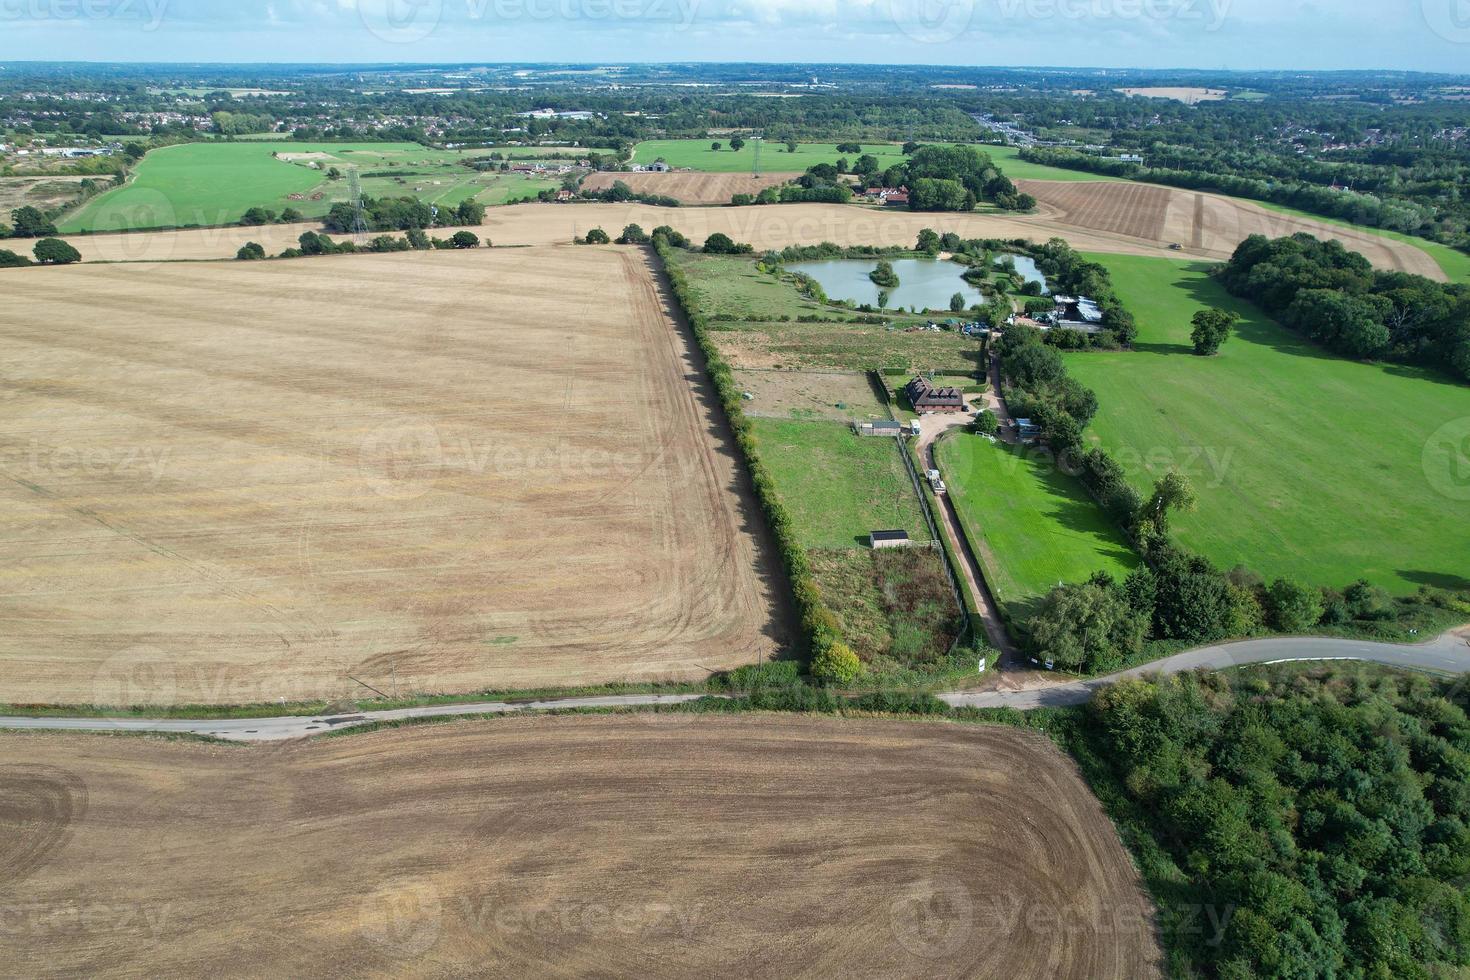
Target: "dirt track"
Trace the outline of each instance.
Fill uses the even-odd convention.
[[[1061,182],[1024,180],[1017,184],[1038,199],[1049,220],[1103,235],[1116,235],[1143,242],[1183,245],[1185,253],[1227,259],[1240,242],[1254,233],[1276,238],[1304,231],[1321,238],[1334,238],[1367,257],[1378,268],[1408,271],[1440,281],[1447,279],[1441,267],[1423,250],[1372,233],[1269,211],[1253,203],[1218,195],[1132,182]]]
[[[728,204],[733,195],[740,193],[755,195],[765,188],[778,186],[798,177],[800,173],[769,173],[758,176],[736,173],[671,172],[666,173],[642,172],[638,173],[594,173],[583,182],[583,189],[600,190],[611,188],[618,181],[625,183],[636,193],[661,195],[674,198],[688,205]]]
[[[785,634],[773,621],[775,588],[730,449],[712,420],[713,397],[692,352],[661,307],[642,251],[562,248],[272,262],[41,269],[9,281],[0,319],[7,406],[0,418],[0,701],[129,704],[255,702],[368,693],[348,676],[387,693],[697,677],[774,654]]]
[[[918,213],[853,205],[808,204],[710,208],[657,208],[640,204],[525,204],[491,208],[484,225],[471,230],[499,245],[562,244],[598,226],[616,236],[627,223],[639,223],[646,231],[668,224],[698,242],[717,230],[762,249],[830,241],[839,244],[911,245],[924,227],[968,237],[1023,238],[1040,241],[1062,236],[1078,249],[1123,254],[1226,259],[1239,241],[1255,231],[1279,236],[1301,231],[1339,239],[1384,268],[1405,268],[1442,281],[1445,276],[1433,259],[1420,249],[1371,234],[1277,214],[1232,199],[1128,183],[1020,181],[1042,204],[1032,215]],[[86,260],[157,262],[173,259],[232,258],[244,241],[257,241],[273,254],[293,245],[307,225],[278,225],[253,228],[226,228],[116,235],[72,236]],[[1174,241],[1184,246],[1181,252],[1168,249]],[[435,232],[447,236],[453,228]]]
[[[723,718],[660,715],[477,721],[260,750],[81,736],[0,736],[0,869],[9,890],[0,954],[14,973],[31,976],[321,976],[325,975],[1038,977],[1146,979],[1161,972],[1149,904],[1115,831],[1069,761],[1041,736],[1003,728],[766,716]]]

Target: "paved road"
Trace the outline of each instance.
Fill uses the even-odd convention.
[[[1147,665],[1097,679],[1029,686],[1018,689],[939,695],[950,706],[991,707],[1014,707],[1025,711],[1040,707],[1072,705],[1088,702],[1097,689],[1122,680],[1155,673],[1172,674],[1201,668],[1220,669],[1250,664],[1296,661],[1352,660],[1453,673],[1470,673],[1470,631],[1460,630],[1424,644],[1410,646],[1328,638],[1280,638],[1246,641],[1203,648],[1178,654]]]
[[[1034,708],[1085,703],[1097,689],[1122,679],[1153,673],[1177,673],[1202,667],[1218,669],[1247,664],[1284,661],[1356,660],[1455,673],[1470,673],[1470,631],[1463,630],[1422,645],[1404,646],[1335,639],[1269,639],[1224,645],[1187,652],[1145,666],[1095,680],[1057,683],[1031,681],[1016,689],[976,693],[945,694],[939,697],[953,706]],[[279,741],[367,723],[475,714],[500,714],[557,709],[625,707],[677,704],[697,699],[700,695],[633,695],[571,698],[523,702],[486,702],[419,707],[336,716],[293,716],[247,719],[190,720],[0,717],[0,729],[189,733],[247,742]]]

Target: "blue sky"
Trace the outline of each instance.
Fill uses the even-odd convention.
[[[1189,68],[1396,68],[1470,73],[1470,0],[565,0],[0,0],[0,59],[71,60],[424,62],[447,61],[780,61]]]

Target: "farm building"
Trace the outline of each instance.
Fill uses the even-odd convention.
[[[905,394],[914,410],[921,413],[944,413],[963,412],[966,408],[964,397],[960,389],[952,387],[937,388],[927,378],[920,376],[910,381],[904,390]]]
[[[881,421],[864,422],[856,424],[858,434],[864,436],[884,436],[897,437],[904,434],[905,429],[901,422],[889,420],[879,420]]]
[[[1102,328],[1103,314],[1097,302],[1087,297],[1054,296],[1055,310],[1053,318],[1057,326],[1091,332],[1097,332]]]
[[[911,543],[910,537],[906,531],[898,530],[878,530],[870,532],[870,543],[872,548],[876,550],[908,547]]]

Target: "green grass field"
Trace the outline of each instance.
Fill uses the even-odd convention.
[[[1419,247],[1431,256],[1453,282],[1470,282],[1470,255],[1453,248],[1415,236],[1353,223],[1340,219],[1327,217],[1310,212],[1270,203],[1257,201],[1253,202],[1270,211],[1319,221],[1337,226],[1350,228]]]
[[[759,454],[773,474],[780,497],[793,516],[800,542],[808,549],[848,549],[865,545],[870,530],[903,529],[916,541],[930,540],[913,486],[893,438],[859,437],[845,423],[817,421],[809,422],[758,418],[750,420],[759,442]]]
[[[992,443],[975,435],[955,434],[938,445],[939,464],[971,541],[984,540],[990,554],[982,557],[988,582],[1011,618],[1023,618],[1056,584],[1083,581],[1099,570],[1108,572],[1120,581],[1140,563],[1117,527],[1113,526],[1075,478],[1059,470],[1045,452]]]
[[[1102,408],[1089,433],[1115,455],[1139,490],[1175,466],[1189,475],[1199,495],[1199,509],[1174,521],[1181,542],[1227,568],[1242,563],[1270,578],[1284,576],[1315,584],[1340,586],[1364,577],[1400,595],[1423,585],[1470,586],[1470,495],[1446,452],[1431,448],[1433,435],[1446,423],[1470,421],[1470,389],[1443,376],[1410,367],[1354,363],[1326,352],[1225,293],[1199,264],[1168,259],[1093,255],[1110,268],[1119,296],[1140,322],[1137,352],[1068,355],[1072,375],[1096,391]],[[1234,309],[1244,317],[1218,358],[1197,358],[1189,352],[1190,317],[1207,305]]]
[[[751,172],[755,159],[755,141],[749,139],[738,153],[730,149],[727,136],[706,140],[687,139],[642,141],[636,145],[633,161],[642,164],[651,163],[661,157],[673,167],[716,173]],[[760,169],[766,173],[801,172],[818,163],[835,163],[840,156],[847,156],[850,161],[857,159],[854,154],[839,154],[833,143],[801,143],[794,154],[788,152],[784,143],[767,139],[761,150]],[[859,143],[864,153],[874,155],[885,168],[904,160],[899,144]],[[723,148],[717,152],[710,149],[713,141],[721,142]]]
[[[1013,180],[1029,179],[1068,182],[1098,182],[1103,181],[1120,182],[1120,178],[1080,171],[1031,163],[1020,159],[1019,147],[1003,146],[980,146],[981,150],[989,154],[1003,173]]]
[[[489,205],[533,197],[541,190],[559,185],[556,180],[508,174],[479,174],[458,165],[460,161],[489,151],[440,151],[409,143],[310,144],[254,141],[185,144],[152,151],[139,163],[129,184],[97,196],[58,224],[63,233],[234,223],[252,205],[280,211],[292,206],[308,217],[323,216],[333,203],[348,198],[348,181],[327,181],[326,169],[357,167],[361,172],[400,171],[407,177],[363,177],[362,190],[367,196],[414,196],[433,203],[452,205],[473,195]],[[321,169],[272,157],[274,152],[294,154],[325,153],[330,158],[315,161]],[[309,195],[322,192],[322,200],[289,200],[289,194]]]

